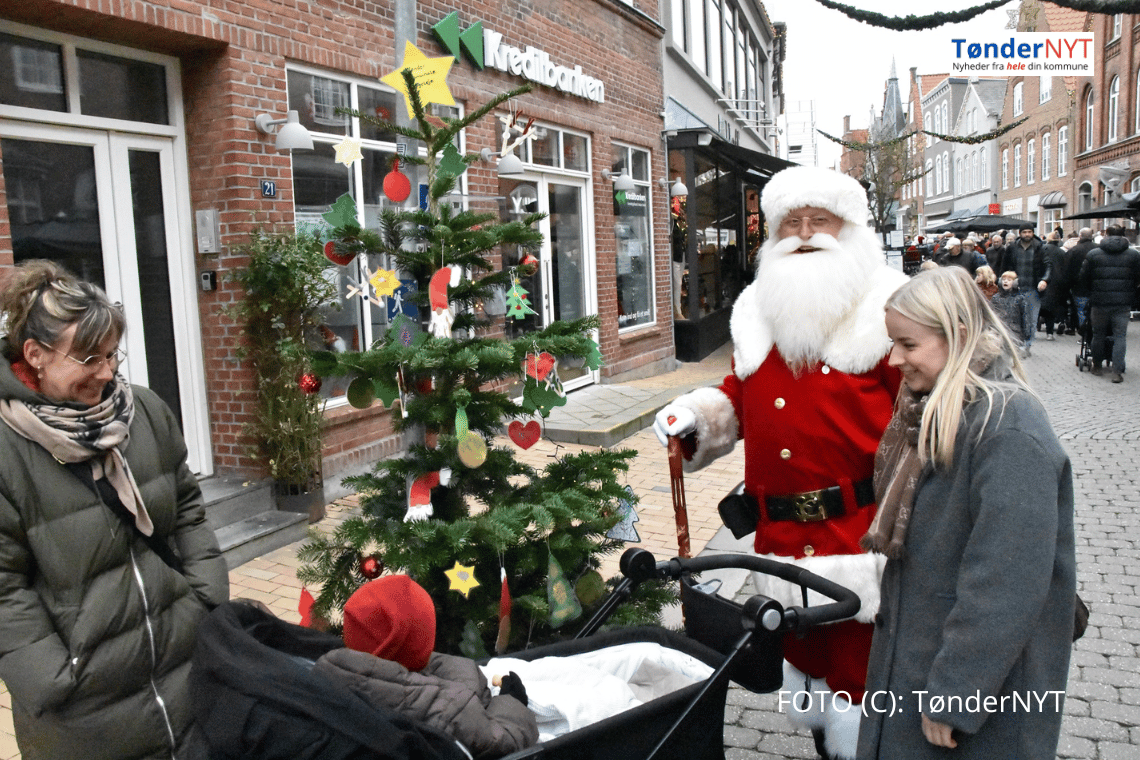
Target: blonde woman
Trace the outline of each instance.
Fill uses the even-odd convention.
[[[874,481],[880,510],[863,544],[888,556],[870,660],[858,758],[1051,759],[1056,756],[1074,625],[1075,568],[1072,469],[1040,403],[1028,386],[1015,343],[968,274],[958,266],[921,273],[898,289],[886,303],[886,325],[893,344],[889,360],[905,377],[894,416],[877,453]]]
[[[995,272],[990,266],[986,265],[978,267],[975,276],[975,282],[989,301],[993,296],[999,289]]]

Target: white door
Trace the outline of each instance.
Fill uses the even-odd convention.
[[[521,281],[537,314],[520,320],[507,319],[508,336],[514,338],[557,321],[573,320],[597,313],[596,277],[590,207],[587,200],[585,179],[537,174],[519,179],[500,178],[500,193],[503,197],[503,220],[514,219],[539,210],[548,215],[539,223],[544,239],[539,255],[539,265],[534,275]],[[596,381],[598,372],[585,367],[581,360],[562,359],[558,366],[559,376],[567,391]],[[504,251],[506,266],[517,265],[519,256]]]
[[[102,285],[111,299],[123,303],[128,325],[123,346],[129,356],[121,370],[131,382],[153,388],[179,417],[188,444],[190,469],[205,476],[213,470],[205,410],[198,313],[191,251],[182,249],[186,235],[178,214],[175,150],[171,138],[0,120],[0,143],[15,263],[36,257],[56,260],[78,276]]]

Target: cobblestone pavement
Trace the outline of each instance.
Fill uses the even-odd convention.
[[[1139,370],[1125,375],[1125,383],[1112,385],[1107,376],[1097,378],[1076,369],[1077,338],[1065,335],[1050,343],[1040,336],[1027,363],[1033,385],[1048,409],[1055,428],[1071,458],[1075,474],[1078,576],[1082,596],[1093,607],[1089,630],[1074,648],[1059,757],[1095,760],[1140,760],[1140,561],[1140,441]],[[793,732],[777,708],[777,694],[754,694],[733,685],[728,694],[724,735],[727,760],[770,760],[815,757],[810,735]],[[640,452],[626,480],[641,498],[638,528],[643,546],[662,558],[676,553],[667,465],[663,452],[648,428],[626,439],[620,445]],[[296,544],[257,559],[231,571],[232,595],[260,598],[285,620],[297,621]],[[685,476],[694,553],[699,552],[718,531],[715,503],[742,475],[742,461],[739,449],[698,474]],[[19,759],[12,730],[10,696],[0,682],[0,760]],[[539,467],[549,456],[587,447],[543,441],[521,457]],[[332,504],[321,528],[331,527],[354,509],[352,498]],[[1140,324],[1130,328],[1133,364],[1140,368]],[[745,585],[737,598],[746,597],[750,589]]]

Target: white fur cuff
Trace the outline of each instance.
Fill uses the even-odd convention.
[[[872,623],[879,607],[881,578],[886,559],[884,555],[871,553],[806,557],[796,560],[787,557],[772,555],[760,555],[776,561],[797,565],[853,591],[859,596],[861,605],[854,619],[862,623]],[[799,586],[764,573],[752,573],[758,593],[773,599],[786,607],[803,605],[802,594]],[[808,592],[809,605],[816,606],[829,603],[830,599],[813,591]]]
[[[718,388],[709,387],[695,390],[676,399],[673,403],[687,408],[694,412],[696,420],[697,447],[692,459],[684,462],[684,471],[691,472],[699,470],[718,458],[732,451],[738,438],[739,424],[731,400]]]

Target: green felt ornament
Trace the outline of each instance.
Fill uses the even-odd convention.
[[[523,401],[521,405],[528,411],[533,412],[537,411],[543,418],[547,417],[553,408],[565,405],[567,401],[565,394],[559,392],[558,388],[553,384],[527,377],[524,386]]]
[[[547,586],[548,602],[551,616],[550,623],[553,628],[559,628],[562,624],[580,617],[582,613],[582,608],[574,591],[552,551],[549,556]]]
[[[603,364],[603,358],[598,344],[591,339],[589,342],[589,352],[585,358],[585,363],[588,368],[592,370],[598,370]]]
[[[355,223],[357,218],[357,211],[355,202],[350,194],[347,193],[340,196],[333,204],[328,212],[321,215],[334,228],[346,226],[351,223]]]
[[[467,165],[464,161],[453,143],[449,143],[442,152],[440,161],[437,165],[437,174],[445,174],[458,176],[467,170]]]

